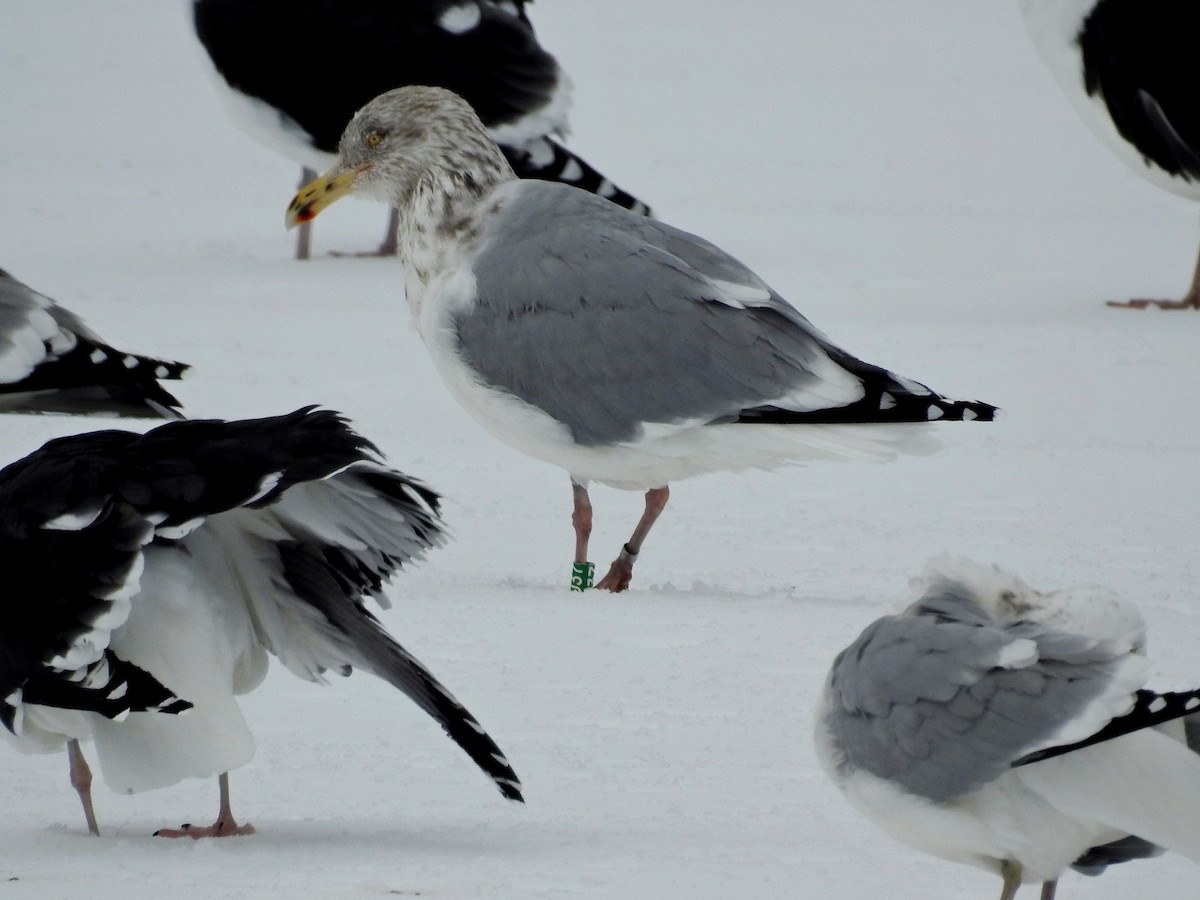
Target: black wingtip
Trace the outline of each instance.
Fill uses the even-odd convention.
[[[1134,708],[1128,713],[1113,719],[1104,727],[1091,736],[1079,742],[1046,748],[1028,754],[1014,761],[1010,766],[1014,768],[1058,756],[1147,728],[1154,727],[1173,720],[1200,713],[1200,689],[1181,692],[1157,692],[1145,689],[1137,691]]]

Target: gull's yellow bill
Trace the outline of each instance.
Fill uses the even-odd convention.
[[[312,220],[325,208],[353,191],[355,182],[359,176],[372,167],[368,165],[347,171],[337,172],[336,168],[327,172],[300,189],[287,209],[285,215],[285,225],[288,230]]]

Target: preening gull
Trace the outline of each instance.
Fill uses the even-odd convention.
[[[1200,691],[1161,694],[1144,689],[1147,669],[1142,618],[1135,608],[1098,587],[1048,593],[1037,592],[1007,572],[963,561],[943,560],[930,567],[918,588],[918,599],[902,613],[875,621],[834,661],[817,721],[816,744],[823,766],[856,808],[894,837],[924,852],[998,873],[1004,880],[1002,900],[1011,900],[1022,882],[1042,882],[1042,900],[1052,900],[1059,875],[1069,866],[1096,875],[1111,863],[1155,855],[1167,847],[1200,862],[1200,732],[1186,717],[1200,710]]]
[[[180,402],[159,384],[159,380],[178,380],[187,369],[188,365],[120,351],[107,344],[74,314],[0,269],[0,412],[94,414],[155,418],[178,418]]]
[[[1200,4],[1170,0],[1020,0],[1029,30],[1038,50],[1087,124],[1129,165],[1153,183],[1188,199],[1200,202],[1200,108],[1195,101],[1200,90],[1200,75],[1195,68],[1195,43],[1200,31]],[[1190,289],[1181,300],[1135,300],[1108,304],[1133,308],[1200,309],[1200,261],[1198,257]]]
[[[709,242],[565,185],[518,179],[467,104],[448,90],[410,86],[386,93],[362,108],[344,133],[335,167],[297,195],[286,215],[290,225],[307,220],[352,190],[398,208],[400,248],[415,323],[451,393],[495,436],[524,452],[567,469],[573,482],[576,565],[572,586],[582,588],[591,580],[587,549],[592,517],[588,481],[646,492],[646,514],[598,587],[618,591],[627,587],[644,538],[667,501],[669,481],[708,472],[770,467],[811,459],[887,459],[902,451],[928,452],[931,420],[992,419],[993,405],[945,399],[925,386],[859,360],[837,347],[748,268]]]
[[[522,0],[193,0],[194,28],[218,75],[218,88],[235,120],[253,136],[303,166],[305,183],[333,164],[339,137],[356,110],[383,91],[409,84],[433,84],[453,90],[471,103],[519,176],[567,182],[645,214],[649,207],[619,188],[560,141],[568,129],[571,83],[554,57],[539,45]],[[393,212],[380,254],[395,253],[395,216]],[[308,258],[310,237],[308,225],[298,235],[297,258]]]
[[[93,737],[105,781],[118,792],[137,792],[170,785],[186,777],[220,776],[221,808],[215,825],[159,832],[166,836],[243,835],[229,808],[227,773],[252,758],[255,744],[234,696],[255,689],[266,675],[269,651],[297,676],[314,682],[357,667],[390,682],[430,715],[510,799],[521,800],[520,781],[497,746],[473,717],[428,670],[392,638],[364,604],[368,597],[387,607],[382,584],[399,568],[442,542],[437,493],[379,461],[374,447],[333,412],[309,408],[273,418],[229,422],[200,420],[171,423],[142,434],[106,430],[59,439],[0,471],[0,558],[8,585],[0,651],[0,732],[26,751],[53,751],[68,743],[72,782],[81,795],[90,831],[98,833],[90,797],[91,776],[78,742]]]

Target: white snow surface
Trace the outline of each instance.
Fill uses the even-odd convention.
[[[642,554],[630,593],[569,595],[570,491],[566,474],[499,445],[453,403],[408,321],[397,260],[330,258],[326,251],[374,248],[385,209],[340,203],[315,223],[315,262],[297,263],[281,221],[298,176],[292,163],[255,144],[223,115],[181,0],[4,2],[0,33],[0,157],[6,171],[0,266],[77,313],[118,348],[185,360],[195,367],[177,391],[191,417],[272,416],[312,402],[340,409],[398,465],[443,492],[455,540],[393,583],[385,625],[475,713],[524,779],[527,805],[508,804],[424,714],[387,685],[362,673],[322,686],[301,682],[278,665],[243,705],[259,746],[252,762],[231,775],[235,814],[260,832],[242,840],[166,842],[151,832],[216,816],[216,781],[194,781],[128,798],[96,785],[101,839],[88,837],[63,754],[24,756],[4,747],[0,797],[0,890],[5,898],[551,898],[990,897],[1000,890],[995,876],[914,854],[860,818],[820,773],[811,744],[813,708],[832,657],[877,616],[898,609],[927,558],[945,552],[1002,564],[1043,590],[1097,582],[1142,605],[1156,687],[1197,684],[1200,315],[1106,309],[1103,299],[1180,295],[1190,274],[1197,242],[1196,206],[1146,183],[1089,133],[1031,47],[1017,2],[982,0],[535,3],[529,14],[575,82],[572,147],[670,222],[712,239],[748,263],[843,347],[947,393],[1001,404],[1002,422],[944,426],[942,453],[882,465],[836,464],[681,481]],[[1064,876],[1062,898],[1195,897],[1196,867],[1173,855],[1116,867],[1098,879]],[[640,495],[596,488],[595,559],[602,572],[628,536],[642,505]],[[6,416],[0,422],[0,455],[15,460],[53,436],[114,425],[110,420]]]

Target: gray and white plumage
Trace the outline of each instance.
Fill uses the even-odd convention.
[[[387,608],[384,581],[443,541],[436,492],[382,463],[372,445],[332,412],[309,408],[285,416],[235,422],[194,420],[172,423],[139,435],[121,430],[61,438],[0,471],[0,560],[10,585],[0,609],[0,721],[20,750],[55,751],[65,742],[93,738],[105,780],[118,792],[149,791],[191,777],[222,775],[253,757],[255,741],[235,698],[263,682],[270,653],[301,679],[323,682],[328,672],[368,671],[398,688],[434,719],[511,799],[520,799],[520,783],[497,746],[471,715],[429,671],[390,636],[366,605],[370,598]]]
[[[994,406],[947,399],[923,385],[857,359],[836,346],[744,264],[703,239],[564,185],[517,179],[466,103],[446,90],[408,87],[384,94],[360,110],[343,135],[336,167],[298,195],[289,212],[291,223],[305,221],[350,190],[388,203],[398,209],[407,294],[419,332],[452,393],[491,433],[518,449],[566,469],[579,486],[594,481],[626,489],[655,490],[673,480],[715,471],[766,468],[813,459],[888,459],[900,452],[932,450],[928,424],[934,420],[991,419]]]
[[[816,744],[823,766],[854,806],[897,839],[933,855],[994,871],[1005,877],[1005,899],[1024,881],[1048,884],[1047,897],[1061,873],[1073,864],[1092,875],[1110,863],[1154,854],[1158,845],[1200,860],[1200,756],[1185,743],[1183,725],[1162,715],[1167,703],[1143,690],[1147,671],[1143,621],[1134,607],[1095,587],[1041,594],[1006,572],[961,561],[944,560],[931,566],[918,586],[918,599],[902,613],[875,621],[834,660],[817,720]],[[1200,708],[1200,697],[1191,692],[1170,714],[1176,719]],[[1113,736],[1089,744],[1097,733]]]
[[[155,418],[178,418],[180,402],[160,385],[159,380],[178,380],[189,367],[185,364],[117,350],[84,324],[80,317],[0,269],[0,412],[87,414]]]

